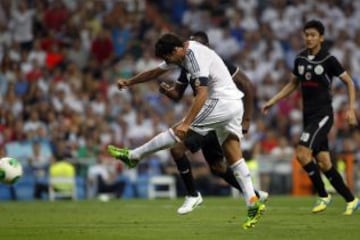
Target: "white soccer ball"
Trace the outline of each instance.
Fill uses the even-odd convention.
[[[2,183],[9,184],[13,184],[17,182],[20,178],[22,176],[23,172],[22,166],[19,161],[14,158],[8,157],[4,157],[0,159],[0,182]]]

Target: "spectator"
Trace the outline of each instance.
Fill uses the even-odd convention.
[[[35,180],[34,193],[34,198],[37,199],[41,199],[43,195],[43,193],[47,193],[48,191],[48,183],[47,179],[48,175],[48,170],[49,166],[52,161],[52,157],[51,152],[49,155],[45,154],[44,147],[40,142],[36,141],[32,143],[32,153],[28,160],[33,176]]]
[[[123,193],[125,185],[124,181],[119,179],[117,170],[118,170],[117,165],[120,163],[105,155],[101,155],[97,163],[89,168],[87,177],[88,191],[90,191],[90,197],[99,196],[100,200],[105,199],[103,194],[113,194],[116,198],[120,198]]]
[[[29,50],[32,49],[33,39],[34,38],[33,33],[33,27],[35,11],[33,9],[29,9],[28,6],[27,1],[18,1],[19,5],[12,11],[10,25],[12,30],[13,36],[14,41],[20,43],[21,49],[25,50]],[[11,3],[16,4],[16,0]]]
[[[57,31],[55,32],[61,31],[66,22],[69,18],[69,13],[68,11],[61,0],[55,0],[50,3],[50,7],[44,11],[43,22],[44,22],[47,29]]]
[[[113,47],[113,43],[109,35],[109,32],[105,30],[102,30],[96,37],[92,42],[91,47],[91,52],[92,56],[96,59],[99,64],[105,65],[110,63],[113,57],[113,51],[114,51]]]

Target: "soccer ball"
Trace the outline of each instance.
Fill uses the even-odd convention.
[[[23,170],[21,164],[14,158],[8,157],[4,157],[0,159],[0,182],[2,183],[9,184],[13,184],[17,182],[22,175],[23,174]]]

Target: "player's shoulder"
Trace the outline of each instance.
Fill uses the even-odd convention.
[[[211,49],[204,45],[196,41],[193,41],[192,40],[188,41],[189,43],[188,47],[188,51],[191,51],[195,53],[201,52],[202,53],[207,53],[211,52]]]
[[[319,53],[318,53],[314,59],[310,58],[309,57],[309,53],[307,49],[306,48],[301,50],[300,50],[295,59],[296,60],[307,60],[305,61],[314,63],[317,62],[317,63],[326,61],[327,60],[334,56],[325,48],[321,48]]]
[[[303,49],[301,50],[300,50],[296,56],[296,58],[302,58],[307,56],[307,51],[308,53],[307,49]]]
[[[322,61],[330,59],[332,57],[334,57],[329,51],[327,48],[323,47],[322,47],[320,51],[317,55],[317,59],[318,61]]]
[[[189,40],[188,43],[188,49],[198,49],[204,47],[201,43],[197,42],[198,41]]]

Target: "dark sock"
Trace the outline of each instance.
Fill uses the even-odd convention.
[[[344,182],[343,179],[337,170],[333,167],[331,169],[323,173],[325,174],[325,175],[329,180],[331,184],[336,190],[346,201],[346,202],[350,202],[354,200],[354,196]]]
[[[185,154],[184,156],[178,159],[175,159],[175,161],[176,165],[184,184],[188,194],[186,195],[191,196],[198,196],[198,194],[196,190],[195,189],[194,181],[191,169],[191,166],[189,161]]]
[[[222,178],[229,184],[233,187],[237,189],[242,193],[242,190],[234,175],[234,174],[230,167],[227,167],[226,171],[224,173],[220,172],[213,173],[216,175]]]
[[[321,178],[320,172],[318,166],[314,163],[316,162],[311,161],[311,162],[304,166],[303,167],[303,168],[307,173],[311,180],[320,197],[327,197],[328,195],[328,193],[326,192],[324,184]]]

